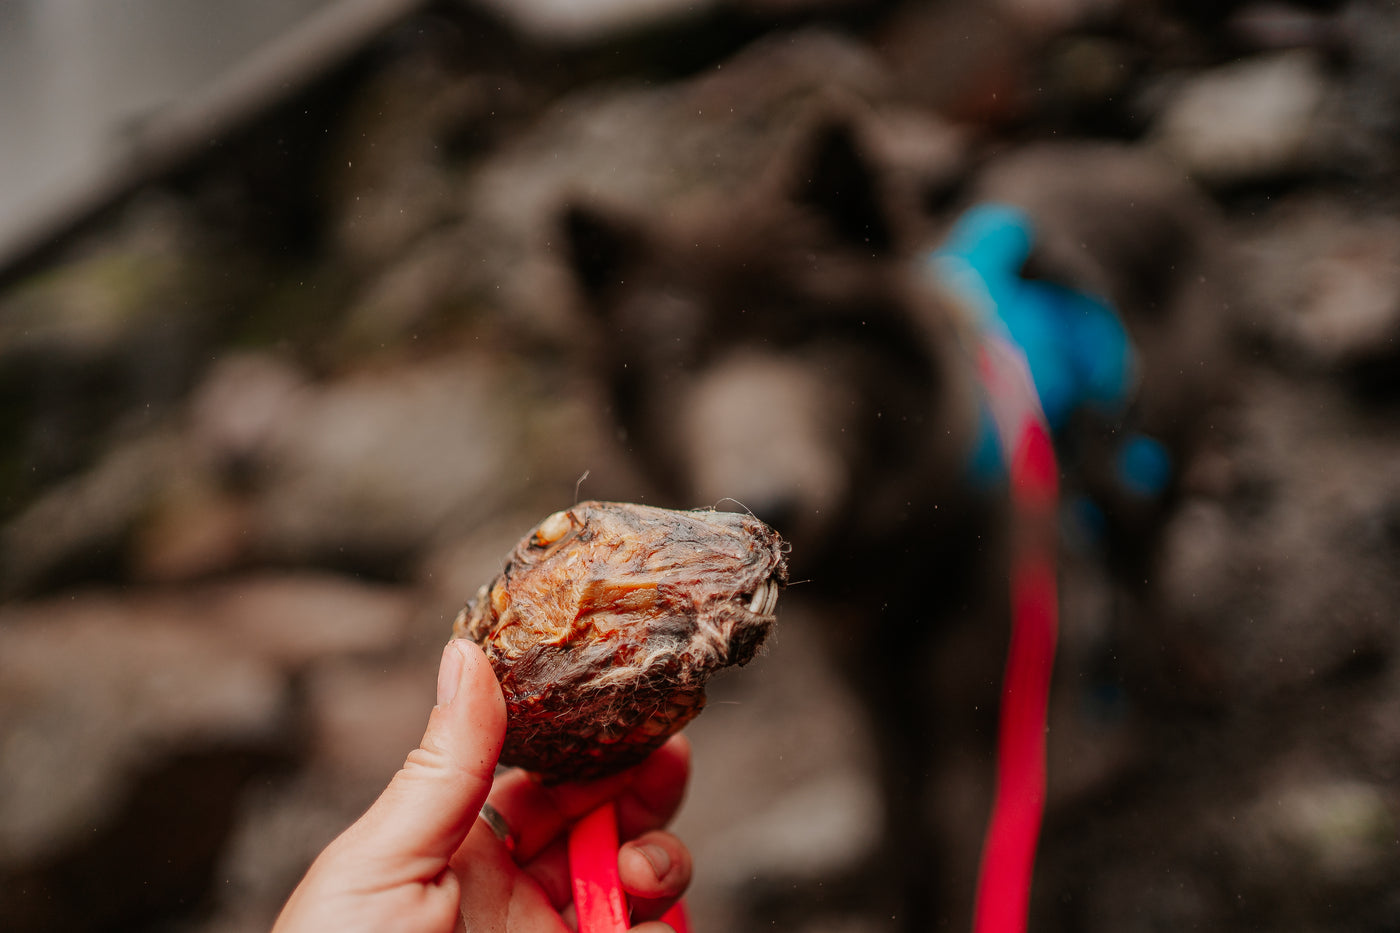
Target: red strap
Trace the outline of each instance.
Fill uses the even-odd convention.
[[[996,791],[982,859],[974,918],[974,933],[1020,933],[1026,929],[1033,865],[1045,800],[1045,758],[1048,699],[1057,630],[1058,605],[1056,580],[1054,523],[1059,476],[1052,445],[1044,422],[1028,418],[1022,425],[1010,470],[1015,546],[1011,576],[1012,631],[1001,696]]]
[[[578,822],[571,830],[568,843],[569,861],[579,933],[624,933],[629,927],[626,899],[620,885],[618,866],[618,836],[615,805],[608,803],[597,808]],[[690,933],[688,914],[683,901],[679,901],[660,918],[678,933]]]
[[[569,860],[579,933],[625,933],[629,926],[626,900],[621,888],[618,870],[618,838],[615,806],[610,802],[602,805],[577,822],[571,830],[568,843]]]

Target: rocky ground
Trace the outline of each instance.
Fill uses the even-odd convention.
[[[160,929],[217,933],[264,929],[312,856],[372,799],[420,736],[451,618],[526,528],[579,493],[595,498],[654,499],[576,351],[580,340],[553,222],[566,199],[586,196],[661,214],[732,194],[768,167],[793,126],[831,99],[878,113],[880,151],[896,180],[934,211],[976,153],[1066,136],[1119,140],[1169,156],[1215,199],[1230,233],[1232,394],[1209,419],[1209,448],[1191,465],[1161,552],[1133,595],[1109,591],[1092,556],[1071,551],[1066,565],[1063,651],[1050,736],[1052,793],[1033,904],[1035,930],[1392,930],[1400,926],[1400,612],[1400,221],[1396,221],[1400,16],[1382,0],[1291,5],[1085,0],[862,4],[754,1],[557,45],[454,3],[427,8],[301,96],[214,144],[207,156],[128,196],[3,282],[0,299],[0,924],[12,931]],[[700,866],[690,902],[698,930],[885,931],[895,924],[835,884],[874,847],[878,808],[868,742],[849,696],[803,633],[821,609],[792,589],[768,654],[720,682],[691,733],[698,751],[694,784],[680,823]],[[972,760],[956,800],[986,801],[988,774]],[[787,889],[808,892],[805,911],[753,915]],[[953,887],[970,892],[976,865],[951,865]],[[962,923],[965,903],[925,925]]]

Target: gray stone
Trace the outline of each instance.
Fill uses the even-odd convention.
[[[717,0],[591,0],[587,2],[571,0],[474,0],[479,4],[491,8],[537,40],[559,43],[600,42],[627,32],[695,16],[717,5]]]
[[[0,681],[5,684],[0,774],[7,791],[0,800],[0,864],[11,866],[52,856],[81,842],[119,806],[133,774],[188,745],[267,745],[280,737],[289,701],[280,672],[268,662],[238,648],[195,618],[156,612],[134,601],[92,594],[39,603],[10,605],[0,611]]]
[[[1246,227],[1245,241],[1255,289],[1246,328],[1274,348],[1284,363],[1334,371],[1400,357],[1400,223],[1387,213],[1349,207],[1315,197],[1293,198]]]
[[[20,593],[66,575],[85,576],[84,566],[123,564],[122,552],[139,517],[150,508],[183,459],[183,446],[179,437],[161,431],[112,446],[91,469],[47,489],[0,530],[0,591],[11,594]]]
[[[415,601],[403,592],[323,575],[257,576],[192,587],[84,594],[0,608],[0,782],[0,906],[18,930],[79,929],[90,923],[136,925],[191,909],[209,893],[217,865],[230,861],[250,782],[299,762],[359,775],[348,805],[344,772],[330,783],[343,800],[333,817],[343,826],[366,804],[364,785],[382,785],[393,768],[379,763],[404,756],[431,703],[432,668],[423,664],[397,667],[405,703],[388,703],[379,670],[328,692],[313,688],[310,723],[303,723],[291,689],[292,675],[309,670],[312,685],[325,681],[324,665],[353,665],[354,658],[395,652]],[[270,896],[279,900],[305,866],[302,849],[293,849],[293,873],[280,875]],[[264,862],[286,864],[286,853],[262,851]],[[368,758],[372,775],[350,765]]]
[[[1158,631],[1170,653],[1153,661],[1159,675],[1175,681],[1175,689],[1228,702],[1277,696],[1344,673],[1355,662],[1387,663],[1397,648],[1393,607],[1400,603],[1400,582],[1392,570],[1400,545],[1400,436],[1381,427],[1386,418],[1353,409],[1340,391],[1316,384],[1300,385],[1269,375],[1255,375],[1238,416],[1220,427],[1227,441],[1224,489],[1188,499],[1168,530],[1151,602],[1168,627]]]
[[[1181,83],[1158,118],[1151,134],[1156,145],[1194,176],[1209,184],[1227,184],[1266,179],[1310,169],[1320,163],[1326,154],[1325,106],[1331,91],[1319,60],[1309,51],[1294,51],[1249,59],[1192,75]]]

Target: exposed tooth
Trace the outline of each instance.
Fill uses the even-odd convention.
[[[755,591],[748,608],[751,613],[765,616],[771,614],[775,609],[778,597],[778,587],[776,581],[770,579],[759,585]]]

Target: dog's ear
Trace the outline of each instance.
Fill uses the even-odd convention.
[[[645,233],[640,223],[619,213],[592,205],[575,202],[568,204],[562,212],[560,223],[564,237],[567,262],[583,292],[591,302],[600,302],[611,289],[622,282],[639,261],[646,241]]]
[[[861,147],[854,126],[846,119],[829,119],[819,124],[806,142],[799,159],[792,197],[797,204],[812,210],[825,221],[842,240],[854,246],[868,247],[882,253],[894,249],[895,225],[883,201],[878,174]]]

